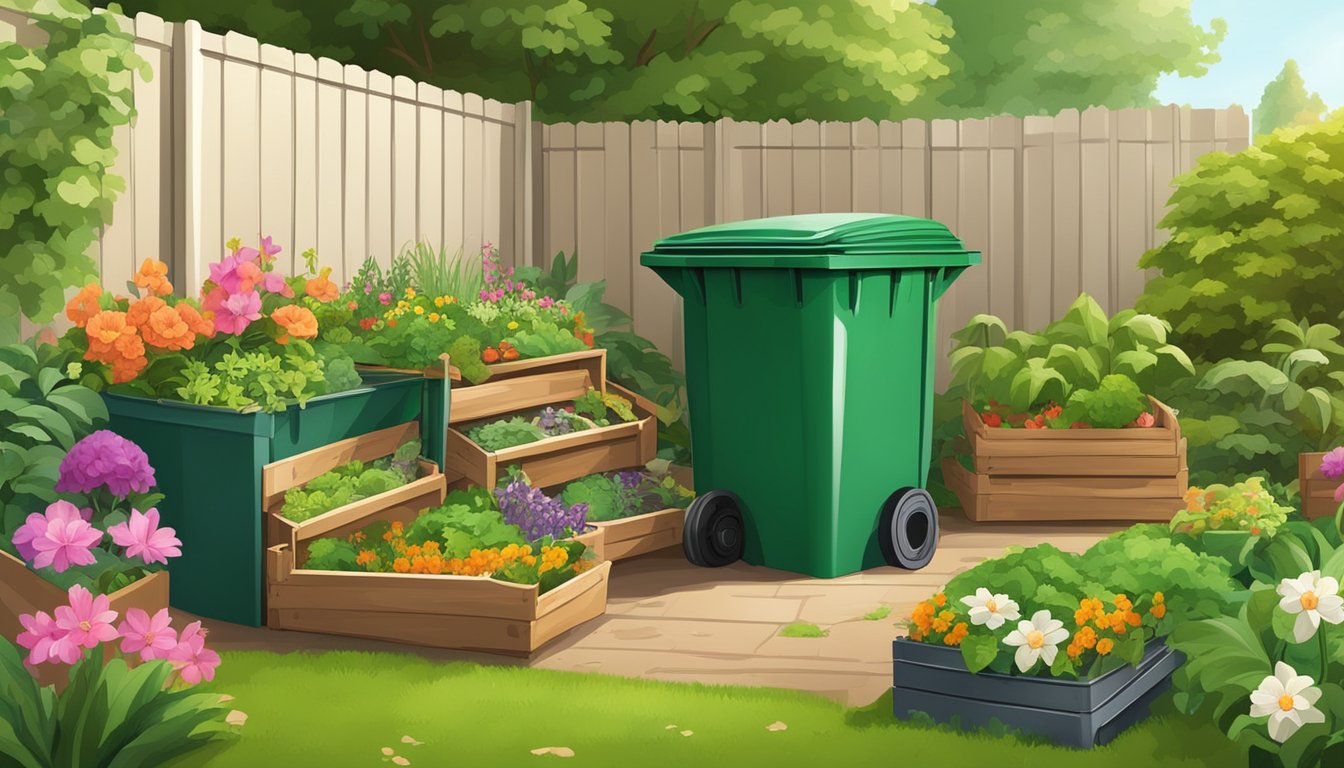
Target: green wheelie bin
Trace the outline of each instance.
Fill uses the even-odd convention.
[[[701,493],[687,511],[682,547],[691,563],[718,567],[738,560],[818,577],[833,577],[887,564],[913,569],[925,566],[933,556],[938,534],[937,510],[924,486],[930,464],[936,303],[959,274],[981,260],[937,221],[897,215],[849,213],[784,216],[712,226],[661,239],[640,258],[684,298],[685,359],[696,489]]]

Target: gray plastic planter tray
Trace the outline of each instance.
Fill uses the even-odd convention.
[[[1171,674],[1184,662],[1184,656],[1167,648],[1160,639],[1149,642],[1139,667],[1124,666],[1092,680],[1082,681],[1034,677],[1019,677],[983,672],[975,675],[967,671],[959,649],[913,642],[903,638],[893,641],[893,710],[897,719],[907,719],[911,712],[923,712],[939,723],[955,720],[960,729],[982,728],[996,720],[1011,729],[1041,737],[1061,746],[1089,748],[1107,743],[1122,731],[1145,718],[1153,701],[1169,687]]]

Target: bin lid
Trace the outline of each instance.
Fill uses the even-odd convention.
[[[941,223],[927,219],[900,215],[865,213],[827,213],[786,216],[731,222],[680,233],[657,241],[652,250],[641,255],[643,266],[677,266],[846,269],[945,267],[966,267],[980,262],[979,252],[969,250]]]

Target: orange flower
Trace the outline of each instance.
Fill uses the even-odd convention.
[[[286,344],[291,336],[295,338],[307,339],[316,337],[318,332],[317,320],[309,309],[295,305],[286,305],[278,308],[271,314],[271,318],[283,331],[277,339],[279,343]]]
[[[145,342],[153,347],[168,350],[185,350],[193,348],[196,334],[175,308],[165,305],[153,311],[144,324],[139,327]]]
[[[155,296],[147,296],[130,304],[126,314],[127,323],[138,329],[147,324],[150,315],[157,310],[168,306],[164,300]]]
[[[1104,638],[1097,643],[1096,649],[1099,655],[1104,656],[1108,655],[1113,650],[1114,642],[1108,638]]]
[[[948,631],[950,625],[949,621],[940,617],[933,620],[932,623],[932,628],[936,631],[940,633]]]
[[[76,327],[83,328],[91,317],[100,312],[99,299],[102,293],[101,287],[95,283],[91,283],[84,286],[67,304],[65,312],[68,319],[74,323]]]
[[[1068,657],[1076,660],[1081,654],[1082,650],[1079,646],[1071,643],[1067,648],[1067,653]]]
[[[953,627],[951,632],[943,638],[943,644],[950,646],[958,646],[968,633],[968,625],[964,622],[959,622]]]
[[[1137,627],[1142,624],[1142,618],[1140,614],[1131,611],[1125,614],[1125,620],[1130,626]]]
[[[943,593],[937,593],[933,598],[934,603],[939,607],[943,607],[947,601],[947,596]]]
[[[114,310],[104,310],[90,317],[85,327],[89,345],[90,358],[111,364],[116,357],[134,358],[144,356],[143,344],[134,326],[128,322],[127,313]]]
[[[1125,594],[1117,594],[1113,602],[1114,602],[1115,606],[1122,611],[1127,611],[1132,607],[1132,603]]]
[[[172,292],[172,285],[166,278],[168,266],[160,261],[152,259],[145,259],[133,277],[133,281],[135,285],[153,295],[162,296]]]
[[[357,564],[363,566],[377,558],[374,552],[370,550],[362,550],[357,557]]]
[[[1166,607],[1164,603],[1159,603],[1152,606],[1149,613],[1159,620],[1165,616],[1166,611]]]
[[[191,329],[193,333],[211,338],[215,333],[215,329],[212,312],[201,312],[194,306],[184,301],[177,304],[174,308],[187,326]]]
[[[410,570],[410,563],[408,559],[403,557],[399,557],[394,561],[393,566],[394,571],[398,573],[408,573]]]
[[[329,276],[332,270],[330,267],[324,267],[317,277],[307,280],[305,288],[305,294],[321,302],[326,302],[336,299],[339,295],[339,290],[335,283],[330,280]]]

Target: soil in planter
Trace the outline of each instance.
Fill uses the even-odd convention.
[[[542,593],[551,590],[592,566],[584,557],[587,545],[575,540],[553,541],[549,536],[530,543],[518,526],[505,522],[490,493],[480,488],[450,493],[443,505],[422,511],[411,521],[376,521],[345,538],[318,538],[309,543],[303,567],[310,570],[473,576],[485,576],[502,581],[521,584],[538,584]]]
[[[623,519],[666,509],[685,508],[694,498],[694,493],[681,485],[670,474],[646,469],[639,469],[590,475],[565,485],[558,495],[566,505],[587,504],[587,521],[592,522],[604,522]]]
[[[340,507],[398,488],[417,479],[421,445],[418,440],[411,440],[399,446],[393,455],[368,463],[357,460],[338,466],[301,486],[286,491],[280,515],[293,522],[300,523]]]
[[[496,452],[553,437],[594,428],[635,421],[636,417],[629,401],[614,394],[603,394],[590,388],[587,394],[567,404],[558,404],[516,412],[507,416],[465,424],[461,428],[468,438],[488,452]]]

